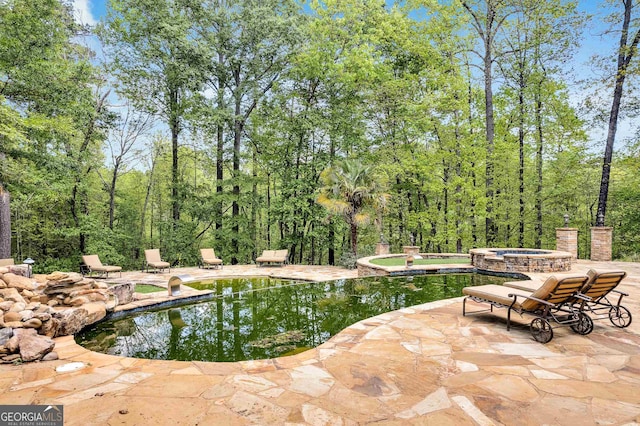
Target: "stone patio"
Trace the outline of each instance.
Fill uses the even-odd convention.
[[[56,350],[61,359],[49,362],[0,366],[0,404],[64,404],[65,425],[142,424],[229,425],[260,424],[350,425],[373,423],[383,424],[530,425],[565,425],[640,424],[640,263],[577,261],[571,273],[595,269],[624,269],[629,275],[620,287],[631,294],[624,303],[637,318],[627,329],[615,329],[608,320],[597,321],[593,333],[582,337],[565,328],[555,330],[555,338],[545,346],[532,340],[528,330],[529,319],[513,318],[521,324],[506,332],[503,312],[462,317],[462,298],[426,304],[388,313],[354,324],[319,347],[294,356],[270,360],[224,363],[161,361],[115,357],[88,351],[74,343],[73,337],[57,338]],[[290,266],[281,267],[227,266],[221,271],[186,268],[173,272],[198,276],[263,275],[318,280],[355,276],[355,272],[331,267]],[[172,274],[149,274],[124,272],[122,280],[164,284]],[[528,274],[537,279],[544,279],[546,274]]]

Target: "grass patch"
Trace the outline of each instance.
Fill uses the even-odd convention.
[[[153,285],[145,284],[136,284],[135,288],[135,292],[144,294],[157,292],[164,291],[168,291],[165,288]]]
[[[470,264],[470,258],[464,258],[453,257],[449,258],[423,259],[414,259],[414,265],[422,265],[445,264]],[[406,257],[390,257],[388,258],[384,258],[374,259],[369,262],[376,265],[385,266],[404,266]]]

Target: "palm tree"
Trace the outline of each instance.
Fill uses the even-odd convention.
[[[320,179],[323,185],[321,192],[316,201],[333,214],[341,214],[346,222],[350,227],[351,247],[353,254],[357,256],[357,246],[358,226],[368,224],[372,216],[384,208],[389,197],[385,190],[384,182],[381,176],[374,173],[372,167],[363,164],[359,161],[346,159],[326,169],[320,174]]]

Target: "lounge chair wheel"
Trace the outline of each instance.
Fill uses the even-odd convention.
[[[575,332],[582,335],[587,335],[593,330],[594,326],[593,320],[589,316],[583,312],[580,312],[574,315],[575,323],[571,325],[571,329]]]
[[[622,306],[612,306],[609,312],[609,319],[613,325],[619,328],[624,328],[630,325],[632,321],[632,316],[630,312],[626,307]]]
[[[532,335],[535,340],[541,343],[546,343],[553,339],[553,331],[551,326],[548,321],[542,318],[535,318],[530,325],[530,330]]]

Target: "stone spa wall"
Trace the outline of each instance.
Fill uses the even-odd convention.
[[[524,248],[520,249],[506,248],[482,248],[482,249],[470,249],[471,264],[480,270],[485,270],[495,272],[517,272],[521,273],[532,272],[555,272],[570,271],[572,263],[572,254],[568,252],[553,250],[541,250]]]

